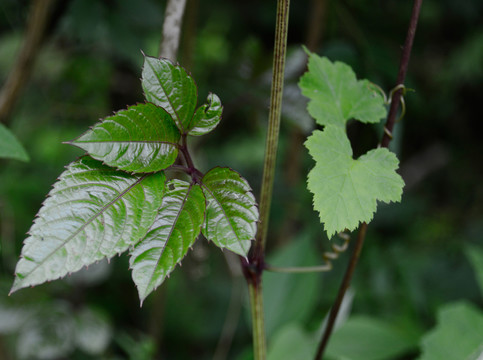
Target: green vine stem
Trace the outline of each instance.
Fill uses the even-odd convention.
[[[392,132],[396,119],[397,112],[400,102],[401,95],[404,89],[403,85],[405,80],[415,34],[419,17],[422,0],[414,0],[409,26],[401,58],[397,81],[398,90],[392,92],[392,97],[389,111],[381,144],[382,147],[388,147],[392,137]],[[321,360],[329,340],[344,296],[349,286],[362,249],[367,229],[367,225],[364,221],[359,228],[357,240],[342,282],[339,288],[337,297],[331,309],[326,329],[323,334],[316,353],[315,360]]]
[[[275,38],[273,70],[268,129],[266,142],[264,166],[260,202],[260,226],[257,234],[256,245],[256,251],[258,255],[263,253],[266,243],[268,228],[268,224],[271,202],[275,170],[276,158],[278,146],[281,113],[284,75],[288,26],[289,0],[278,0],[277,7],[277,14]]]
[[[276,157],[278,145],[281,114],[284,75],[287,40],[289,6],[290,0],[277,0],[277,7],[272,83],[268,127],[266,142],[264,166],[260,200],[260,221],[253,252],[248,260],[242,258],[242,268],[249,287],[253,337],[254,360],[266,360],[266,341],[264,325],[262,282],[262,275],[264,268],[264,251],[266,243],[273,185],[275,174]]]

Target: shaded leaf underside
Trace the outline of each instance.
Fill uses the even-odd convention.
[[[202,231],[204,236],[215,243],[219,248],[226,248],[242,256],[246,256],[256,233],[259,214],[255,199],[252,193],[248,182],[236,172],[228,168],[216,167],[208,172],[202,179],[202,188],[207,201],[206,216]]]
[[[188,250],[193,244],[200,233],[205,211],[205,199],[199,185],[190,184],[180,180],[173,180],[167,183],[166,192],[156,220],[147,234],[131,252],[130,265],[132,269],[132,277],[137,287],[141,302],[164,281],[186,254]]]
[[[154,220],[156,212],[161,203],[165,180],[164,174],[159,173],[140,176],[132,175],[110,168],[88,157],[84,157],[69,165],[54,186],[41,208],[25,242],[20,259],[15,270],[16,278],[11,291],[52,280],[57,279],[106,257],[109,258],[124,251],[144,236]]]

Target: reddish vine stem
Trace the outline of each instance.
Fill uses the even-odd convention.
[[[328,321],[327,326],[324,332],[314,360],[321,360],[331,335],[344,296],[349,286],[362,249],[367,229],[367,225],[364,221],[359,228],[357,240],[349,263],[342,282],[339,288],[337,297],[331,309]],[[410,21],[406,38],[401,57],[396,86],[402,85],[405,80],[417,25],[419,17],[422,0],[414,0]],[[392,134],[403,88],[403,86],[392,94],[392,99],[381,144],[382,147],[388,147],[392,138]]]
[[[400,63],[396,86],[404,84],[412,48],[420,11],[422,0],[415,0],[413,6],[411,17]],[[385,127],[387,131],[385,131],[381,142],[381,147],[388,147],[392,137],[392,132],[396,119],[397,111],[399,106],[402,93],[404,89],[402,87],[393,93],[390,108]]]
[[[317,360],[321,360],[324,351],[331,335],[343,299],[352,279],[353,274],[362,250],[367,228],[367,223],[363,222],[359,228],[358,235],[352,255],[341,284],[336,299],[332,308],[331,309],[326,327],[315,358]]]

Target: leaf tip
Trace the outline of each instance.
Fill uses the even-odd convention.
[[[308,56],[310,57],[312,53],[305,45],[302,45],[302,48],[303,50],[307,55]]]

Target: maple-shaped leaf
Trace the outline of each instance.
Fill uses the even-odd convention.
[[[326,58],[309,52],[308,71],[301,78],[299,84],[303,94],[310,99],[307,110],[319,125],[335,125],[343,127],[349,119],[356,119],[365,123],[376,123],[386,116],[386,110],[383,97],[367,80],[357,80],[356,76],[350,66],[340,62],[332,62]]]
[[[352,230],[356,228],[360,222],[370,222],[377,207],[376,201],[391,202],[400,201],[404,182],[396,170],[398,166],[398,158],[386,148],[379,148],[370,151],[356,160],[352,158],[352,148],[343,128],[328,124],[323,131],[316,130],[308,139],[305,144],[316,164],[308,176],[308,188],[314,195],[313,203],[314,209],[318,211],[329,238],[335,233],[347,229]]]

